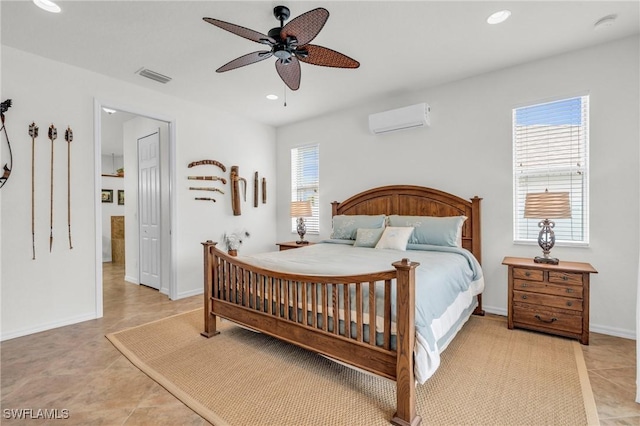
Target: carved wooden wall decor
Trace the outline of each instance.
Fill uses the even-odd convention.
[[[226,172],[226,166],[220,162],[216,160],[199,160],[201,161],[196,161],[189,163],[188,168],[191,168],[196,166],[207,165],[214,165],[218,167],[224,172]]]
[[[233,215],[237,216],[241,215],[241,205],[239,189],[239,183],[242,182],[244,183],[244,201],[246,202],[246,189],[247,184],[246,179],[239,176],[239,166],[231,166],[230,176],[231,194]]]
[[[262,178],[262,203],[265,204],[266,204],[267,200],[267,187],[266,178]]]

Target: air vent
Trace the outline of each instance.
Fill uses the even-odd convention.
[[[165,84],[172,80],[172,78],[166,76],[151,70],[145,68],[141,68],[141,69],[137,71],[138,74],[144,77],[154,80],[163,84]]]

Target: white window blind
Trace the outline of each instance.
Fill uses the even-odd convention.
[[[555,227],[556,244],[589,244],[588,154],[589,130],[589,96],[583,96],[513,109],[514,195],[514,238],[515,242],[536,241],[539,233],[538,219],[527,219],[523,217],[526,194],[537,192],[568,192],[570,196],[571,210],[571,219],[554,219]]]
[[[305,218],[306,229],[308,234],[319,234],[319,145],[310,145],[291,149],[291,201],[311,201],[312,211],[312,217]],[[296,219],[291,217],[291,226],[292,232],[296,232]]]

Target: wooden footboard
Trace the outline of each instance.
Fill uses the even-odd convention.
[[[353,276],[321,276],[280,273],[249,265],[216,248],[216,242],[208,241],[203,243],[204,251],[204,336],[210,337],[216,334],[216,316],[221,317],[312,351],[319,353],[397,382],[397,412],[390,421],[397,425],[417,425],[421,423],[420,417],[416,415],[413,349],[415,342],[415,268],[420,264],[404,259],[392,265],[395,269],[379,273]],[[396,279],[396,318],[395,348],[392,344],[391,282]],[[375,282],[384,282],[384,312],[376,312]],[[383,331],[376,333],[375,322],[367,319],[383,317]]]

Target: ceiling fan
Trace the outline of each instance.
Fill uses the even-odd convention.
[[[301,76],[300,61],[315,65],[340,68],[359,68],[359,62],[334,50],[310,43],[317,35],[325,24],[329,16],[328,10],[320,7],[307,12],[293,19],[284,26],[284,22],[290,17],[290,10],[284,6],[275,6],[273,14],[280,22],[280,27],[276,27],[269,30],[267,35],[247,28],[212,18],[203,17],[204,21],[244,38],[269,46],[270,50],[257,51],[239,57],[218,68],[216,72],[221,73],[267,59],[273,56],[277,58],[275,65],[277,72],[286,85],[293,91],[299,89]]]

